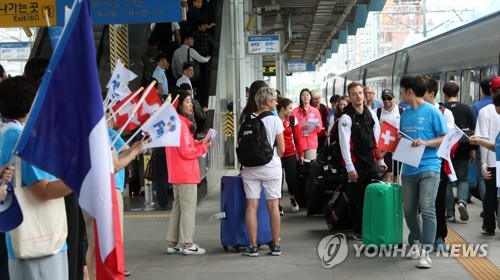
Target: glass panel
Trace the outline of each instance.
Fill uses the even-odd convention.
[[[461,77],[461,82],[460,87],[459,98],[460,102],[462,102],[469,105],[472,105],[474,101],[474,93],[476,88],[475,84],[474,71],[473,69],[465,69],[467,70],[462,70]]]
[[[396,95],[399,101],[400,99],[400,81],[401,77],[405,74],[406,70],[406,68],[409,56],[407,52],[403,52],[405,53],[399,53],[397,54],[396,63],[396,67],[394,75],[393,91]]]
[[[446,82],[452,81],[459,82],[459,80],[457,76],[457,73],[454,71],[449,71],[451,72],[446,72],[446,76],[445,81]]]

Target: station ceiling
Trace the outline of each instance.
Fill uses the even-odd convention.
[[[334,53],[338,51],[338,44],[346,43],[347,35],[355,35],[357,28],[365,27],[368,11],[381,11],[387,0],[253,0],[253,11],[259,13],[262,18],[262,34],[282,34],[282,43],[283,53],[286,53],[288,61],[295,60],[303,60],[314,65],[324,62]],[[263,60],[263,66],[275,66],[275,55],[264,55]]]

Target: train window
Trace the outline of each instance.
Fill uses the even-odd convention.
[[[444,98],[443,94],[441,90],[443,85],[445,85],[441,82],[441,78],[440,73],[427,73],[429,74],[425,74],[421,75],[425,78],[430,79],[437,81],[438,87],[438,92],[435,97],[435,102],[440,103],[444,103]]]
[[[473,69],[466,69],[461,71],[461,78],[460,89],[459,98],[460,102],[462,102],[469,105],[472,105],[474,101],[475,81],[475,74]]]
[[[405,74],[407,69],[409,56],[407,52],[405,52],[400,55],[398,52],[396,60],[397,60],[396,70],[396,73],[395,73],[397,77],[401,77]]]
[[[452,81],[459,82],[458,80],[457,73],[454,71],[448,71],[450,72],[446,72],[446,76],[445,81],[446,82]]]

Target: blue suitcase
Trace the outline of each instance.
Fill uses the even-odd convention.
[[[228,251],[228,247],[234,247],[238,253],[241,247],[249,247],[249,238],[246,223],[246,199],[241,176],[223,176],[221,180],[221,211],[225,213],[225,218],[221,219],[221,230],[220,235],[221,239],[221,243],[225,251]],[[264,189],[262,190],[257,213],[258,225],[257,246],[268,245],[272,240],[272,236],[270,226],[270,221]]]

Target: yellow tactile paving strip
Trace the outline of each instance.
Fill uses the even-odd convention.
[[[478,254],[474,257],[467,257],[460,254],[455,258],[459,264],[467,270],[474,279],[491,280],[500,279],[500,270],[492,263],[485,257]],[[469,244],[466,240],[457,233],[452,228],[448,227],[448,234],[446,238],[446,243],[451,244]]]
[[[170,218],[170,213],[167,213],[163,214],[126,214],[125,213],[124,218]]]

